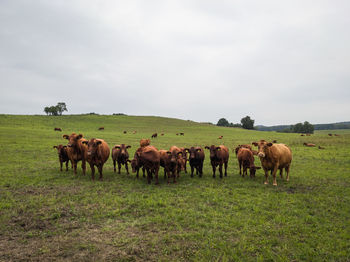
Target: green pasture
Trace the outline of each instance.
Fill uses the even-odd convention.
[[[156,117],[75,115],[57,117],[0,115],[0,261],[218,261],[350,261],[350,130],[320,131],[309,137],[272,132],[249,131],[236,128],[227,128],[174,119]],[[182,173],[177,184],[167,184],[160,169],[160,185],[148,185],[145,178],[136,179],[135,174],[127,175],[123,167],[120,175],[114,173],[111,157],[104,165],[104,181],[91,181],[91,171],[87,165],[87,175],[83,177],[80,162],[78,166],[78,175],[74,175],[72,170],[60,172],[57,154],[53,146],[67,143],[62,134],[81,133],[87,138],[102,138],[111,146],[123,143],[132,146],[129,153],[132,158],[141,138],[149,138],[156,131],[159,136],[150,143],[159,149],[167,149],[171,146],[200,146],[225,144],[231,150],[227,177],[213,179],[207,150],[203,178]],[[239,177],[238,165],[233,150],[236,145],[250,143],[262,139],[284,143],[292,147],[293,157],[289,183],[277,177],[278,187],[272,186],[272,177],[269,185],[264,185],[263,170],[258,170],[255,179]],[[326,149],[303,147],[304,142],[314,143]],[[54,132],[54,127],[61,127],[63,132]],[[327,133],[336,133],[341,135],[329,137]],[[185,136],[176,136],[180,132],[184,132]],[[261,165],[257,157],[254,164]],[[104,131],[96,130],[103,125]],[[222,134],[223,140],[217,139]]]

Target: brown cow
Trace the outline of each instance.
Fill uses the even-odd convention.
[[[148,184],[151,184],[152,174],[155,174],[155,178],[156,180],[155,184],[159,184],[158,178],[158,174],[160,165],[160,154],[158,150],[155,147],[151,146],[146,146],[141,148],[140,148],[136,151],[135,156],[135,158],[131,161],[133,170],[133,172],[136,172],[136,168],[142,166],[146,169],[147,175]]]
[[[187,164],[188,158],[187,153],[188,151],[184,149],[186,148],[182,147],[180,149],[182,152],[182,159],[184,160],[179,162],[183,165],[183,169],[187,175]]]
[[[189,148],[185,148],[185,151],[189,153],[189,162],[191,169],[191,177],[193,177],[194,169],[196,169],[196,174],[198,175],[199,173],[199,177],[202,177],[203,173],[203,164],[205,157],[204,150],[200,147],[193,147]]]
[[[329,132],[328,136],[332,136],[331,132],[330,134]]]
[[[227,168],[229,156],[229,151],[227,147],[223,145],[221,145],[217,147],[214,145],[209,146],[211,147],[206,146],[205,148],[210,150],[210,157],[213,173],[213,178],[215,178],[215,174],[216,168],[219,164],[220,179],[221,178],[223,177],[222,169],[223,164],[224,165],[225,171],[225,176],[227,176]]]
[[[54,128],[54,131],[62,131],[62,129],[60,128],[56,128],[58,127]]]
[[[277,140],[273,140],[272,143],[277,143]]]
[[[150,139],[141,139],[140,142],[140,147],[144,147],[150,145]]]
[[[144,169],[143,164],[139,158],[139,157],[141,154],[143,147],[139,147],[134,154],[134,158],[130,161],[132,169],[132,172],[136,173],[136,177],[139,178],[139,169],[142,168],[143,173],[143,177],[145,177],[145,167]]]
[[[95,178],[95,166],[97,166],[100,175],[99,179],[103,181],[103,176],[102,172],[104,163],[108,160],[110,154],[110,150],[108,144],[102,139],[97,139],[93,138],[88,141],[83,141],[83,144],[86,144],[88,149],[87,150],[87,160],[90,165],[91,170],[92,180],[96,179]]]
[[[242,144],[244,145],[238,145],[235,149],[235,150],[236,157],[240,148],[246,148],[252,151],[253,153],[252,147],[251,146],[247,144]]]
[[[309,147],[315,147],[316,145],[312,143],[308,143],[304,142],[303,145]]]
[[[164,133],[161,133],[161,136],[164,136]]]
[[[69,159],[67,151],[67,146],[64,146],[60,144],[61,145],[55,146],[52,147],[57,149],[60,165],[60,171],[62,171],[63,162],[64,163],[66,163],[66,171],[68,171],[68,167]]]
[[[124,134],[127,134],[127,131],[123,131]]]
[[[222,135],[218,137],[218,139],[222,139],[224,137]]]
[[[250,178],[255,177],[256,170],[261,168],[262,167],[255,166],[254,163],[254,158],[252,150],[247,148],[242,147],[238,149],[237,157],[239,165],[239,173],[243,178],[246,174],[247,176],[247,169],[249,169],[250,173]],[[241,171],[241,170],[243,166],[243,175]]]
[[[276,177],[276,173],[279,168],[280,171],[280,175],[282,179],[283,167],[287,173],[286,180],[289,181],[289,175],[290,167],[292,159],[292,153],[290,149],[287,145],[283,144],[275,144],[269,143],[264,140],[259,141],[261,142],[253,142],[253,145],[258,146],[258,151],[259,151],[258,155],[265,173],[265,180],[264,184],[268,184],[268,171],[270,171],[273,176],[273,185],[277,187]]]
[[[182,152],[179,147],[173,146],[167,151],[165,156],[163,149],[161,152],[161,157],[162,163],[164,166],[164,170],[167,175],[168,179],[168,183],[170,183],[170,179],[172,176],[173,180],[173,183],[176,183],[176,178],[179,177],[179,172],[181,171],[182,167],[181,167],[183,159],[182,158]]]
[[[104,127],[99,127],[98,130],[104,130]]]
[[[125,168],[127,172],[128,175],[129,173],[128,166],[128,162],[130,162],[129,157],[129,155],[127,149],[132,147],[130,145],[126,146],[125,144],[120,144],[122,145],[117,145],[113,147],[112,151],[112,155],[114,170],[115,173],[116,171],[116,161],[118,164],[118,174],[120,174],[121,166],[121,165],[125,165]]]
[[[182,132],[178,134],[181,136],[184,136],[184,133]]]
[[[157,138],[157,133],[153,133],[155,134],[152,134],[151,138]]]
[[[319,146],[318,145],[318,149],[325,149],[325,147]]]
[[[82,165],[83,175],[87,174],[86,173],[86,168],[87,150],[87,146],[82,143],[82,142],[87,140],[85,139],[84,139],[82,134],[77,135],[76,133],[72,133],[71,135],[63,135],[63,139],[64,138],[68,140],[67,151],[68,156],[72,164],[73,168],[74,174],[77,174],[77,165],[78,161],[82,160]]]

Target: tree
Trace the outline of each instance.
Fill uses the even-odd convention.
[[[254,123],[255,121],[253,120],[248,116],[245,117],[241,119],[242,128],[247,129],[254,129]]]
[[[63,102],[58,102],[57,106],[56,104],[58,114],[61,115],[62,115],[63,111],[68,111],[65,103]]]
[[[219,119],[219,120],[217,124],[217,126],[223,126],[228,127],[229,125],[229,123],[227,119],[223,118]]]
[[[66,107],[66,104],[64,102],[60,102],[55,106],[46,107],[45,106],[44,111],[47,115],[51,115],[55,116],[62,115],[63,111],[68,111]]]

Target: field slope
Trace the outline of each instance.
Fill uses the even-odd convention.
[[[350,261],[350,131],[337,130],[338,137],[329,137],[326,131],[318,131],[310,137],[302,137],[296,134],[250,131],[232,128],[225,128],[174,119],[155,117],[81,115],[56,117],[0,115],[0,261],[34,260],[103,261],[282,261]],[[127,175],[123,167],[121,175],[114,173],[111,159],[105,164],[103,181],[91,182],[90,168],[84,177],[79,162],[77,176],[71,170],[60,172],[57,154],[52,146],[67,143],[61,136],[72,132],[81,133],[87,138],[104,138],[111,148],[114,144],[124,143],[132,146],[129,152],[132,157],[141,138],[149,138],[153,132],[166,134],[151,141],[159,149],[167,149],[172,145],[182,146],[224,144],[230,148],[228,177],[213,179],[207,150],[203,178],[182,173],[177,184],[167,184],[160,171],[160,185],[148,185],[144,178],[136,179],[134,174]],[[260,139],[275,140],[289,145],[294,153],[289,183],[278,177],[277,187],[263,184],[263,172],[259,170],[255,179],[241,178],[238,174],[237,160],[232,150],[237,144],[249,143]],[[324,150],[303,147],[303,141],[323,146]],[[61,127],[64,132],[53,132],[54,127]],[[96,130],[101,126],[105,127],[104,131]],[[184,132],[185,136],[176,136],[180,132]],[[216,139],[223,134],[223,140]],[[261,163],[256,157],[256,165]]]

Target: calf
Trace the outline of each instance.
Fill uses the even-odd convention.
[[[67,151],[68,157],[72,163],[74,174],[77,174],[77,165],[78,161],[82,160],[82,165],[83,175],[85,175],[86,171],[87,148],[88,147],[81,142],[86,141],[85,139],[84,139],[82,134],[77,135],[76,133],[72,133],[71,135],[63,135],[63,139],[64,138],[68,140]]]
[[[182,147],[180,149],[182,152],[182,161],[180,161],[180,163],[183,167],[183,169],[187,175],[187,164],[188,158],[187,153],[188,151],[184,149],[186,148]]]
[[[100,175],[99,179],[103,181],[103,176],[102,172],[104,163],[108,160],[110,154],[110,150],[108,144],[102,139],[97,139],[93,138],[88,141],[83,141],[83,143],[87,145],[87,160],[90,165],[92,177],[92,180],[96,179],[95,178],[95,166],[97,166]]]
[[[62,131],[62,129],[60,128],[56,128],[58,127],[54,128],[54,131]]]
[[[157,133],[153,133],[155,134],[152,134],[151,138],[157,138]]]
[[[143,173],[143,177],[145,177],[145,168],[143,167],[143,163],[141,162],[140,157],[143,147],[141,147],[137,149],[134,155],[134,158],[130,161],[132,169],[132,172],[136,173],[136,177],[139,178],[139,169],[142,168]]]
[[[261,168],[254,165],[254,158],[253,153],[250,149],[242,147],[238,150],[237,157],[239,165],[239,173],[243,178],[246,174],[247,176],[247,169],[249,169],[251,179],[253,177],[255,177],[256,170]],[[243,166],[243,172],[242,174],[241,170]]]
[[[52,147],[57,149],[60,165],[60,171],[62,171],[63,162],[64,163],[66,163],[66,171],[68,171],[68,167],[69,159],[67,151],[67,146],[64,146],[60,144],[61,145],[55,146]]]
[[[172,176],[173,180],[173,183],[176,183],[176,178],[179,177],[179,172],[181,171],[182,167],[182,152],[179,147],[173,146],[166,152],[166,157],[163,151],[162,154],[162,161],[164,164],[164,168],[165,172],[167,175],[168,179],[168,183],[170,183],[170,179]]]
[[[287,145],[283,144],[275,144],[269,143],[264,140],[259,141],[261,142],[253,142],[253,145],[258,146],[258,151],[259,151],[258,155],[265,173],[265,180],[264,184],[268,184],[268,171],[270,171],[273,176],[273,185],[277,187],[276,177],[276,173],[279,168],[280,171],[280,175],[282,179],[282,175],[283,169],[287,172],[286,180],[289,181],[289,175],[290,167],[292,159],[292,153],[290,149]]]
[[[104,127],[99,127],[98,130],[104,130]]]
[[[312,143],[308,143],[304,142],[303,145],[309,147],[315,147],[316,145]]]
[[[160,165],[160,154],[158,150],[155,147],[151,146],[146,146],[141,148],[140,148],[135,152],[136,157],[131,161],[132,163],[133,172],[137,171],[136,170],[136,167],[142,166],[146,169],[147,175],[148,184],[151,184],[152,174],[155,174],[155,178],[156,180],[155,184],[159,184],[158,178],[158,174]]]
[[[229,156],[229,151],[227,147],[223,145],[221,145],[217,147],[214,145],[209,146],[211,147],[206,146],[205,148],[209,150],[210,150],[210,157],[213,173],[213,178],[215,178],[216,167],[219,166],[220,178],[224,177],[223,176],[222,170],[222,166],[224,165],[225,171],[225,176],[227,176],[227,168]]]
[[[125,165],[125,168],[127,172],[127,174],[129,174],[128,165],[129,159],[129,155],[127,149],[132,147],[130,145],[126,146],[124,145],[126,144],[120,144],[122,145],[117,145],[113,147],[112,151],[112,155],[114,170],[115,173],[116,171],[116,161],[118,164],[118,174],[120,174],[121,166],[121,165]]]
[[[190,148],[185,148],[185,151],[189,153],[189,162],[191,169],[191,177],[193,177],[194,169],[196,169],[196,174],[198,175],[199,173],[199,177],[202,177],[203,173],[203,164],[205,157],[205,155],[203,149],[200,147],[192,147]]]

